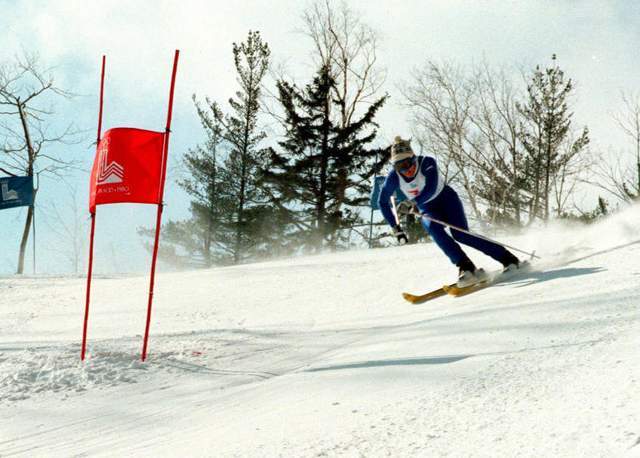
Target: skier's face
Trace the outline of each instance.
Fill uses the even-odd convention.
[[[412,156],[396,163],[394,168],[405,177],[414,177],[417,171],[417,166],[415,156]]]
[[[403,175],[407,177],[414,177],[417,171],[417,166],[415,162],[410,166],[410,167],[403,172]]]

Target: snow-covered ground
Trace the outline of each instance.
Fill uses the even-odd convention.
[[[79,359],[85,288],[84,278],[0,278],[0,456],[426,456],[640,456],[640,207],[632,208],[592,227],[551,227],[505,240],[537,251],[543,258],[535,270],[513,281],[460,298],[444,297],[422,305],[411,305],[402,300],[401,291],[424,292],[452,279],[456,272],[433,245],[358,251],[211,270],[158,276],[148,362],[139,362],[146,308],[148,277],[97,278],[94,282],[88,358],[83,364]],[[473,259],[489,269],[497,265],[470,249]]]

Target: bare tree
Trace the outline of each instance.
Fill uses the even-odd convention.
[[[49,247],[50,250],[66,258],[70,264],[74,273],[78,274],[83,267],[82,262],[85,254],[86,238],[86,212],[78,197],[77,188],[65,182],[68,198],[64,201],[51,202],[45,206],[45,223],[50,230],[55,235],[62,245],[54,244]],[[58,203],[62,202],[62,206]]]
[[[477,141],[472,138],[468,140],[475,153],[470,158],[482,172],[479,177],[476,192],[486,200],[489,207],[488,211],[492,222],[500,220],[521,226],[523,206],[523,193],[521,182],[523,164],[522,147],[519,139],[520,119],[516,103],[521,94],[509,78],[504,69],[497,71],[492,69],[484,62],[472,68],[471,83],[475,87],[470,119]]]
[[[38,61],[38,57],[34,55],[25,55],[0,64],[0,138],[2,142],[0,160],[0,164],[19,173],[23,173],[30,176],[45,174],[60,176],[75,165],[74,161],[61,158],[51,152],[51,145],[57,143],[73,143],[79,133],[71,124],[57,132],[51,132],[53,121],[52,117],[54,113],[52,103],[55,98],[69,98],[73,95],[55,86],[50,70],[41,70]],[[33,217],[33,207],[29,207],[20,245],[17,273],[23,274],[25,252]],[[34,190],[34,203],[37,194]]]
[[[609,148],[606,152],[600,151],[597,153],[590,171],[590,178],[583,180],[586,182],[624,202],[629,202],[637,198],[637,195],[631,187],[636,179],[635,174],[634,167],[630,166],[628,159],[628,151]]]
[[[624,133],[632,142],[635,162],[634,167],[627,166],[627,171],[623,172],[622,182],[614,183],[614,187],[623,190],[624,200],[631,200],[640,197],[640,92],[631,93],[622,91],[621,96],[623,107],[620,111],[612,115],[617,124]]]
[[[563,141],[560,147],[560,155],[566,159],[560,163],[555,175],[552,186],[553,201],[555,205],[555,212],[557,217],[562,217],[565,213],[570,200],[575,194],[577,188],[580,183],[585,183],[587,179],[584,175],[590,173],[596,162],[593,155],[589,149],[589,154],[580,154],[583,152],[576,132],[571,132]],[[572,207],[577,208],[575,202]]]
[[[402,86],[400,90],[404,97],[405,103],[411,110],[411,120],[420,145],[429,149],[450,172],[448,177],[448,181],[458,181],[465,190],[474,214],[480,219],[481,214],[474,186],[474,169],[469,166],[469,158],[475,157],[473,149],[467,140],[472,136],[469,131],[472,127],[470,119],[475,89],[469,82],[462,68],[448,63],[440,64],[433,61],[427,61],[424,67],[414,70],[411,82]]]
[[[421,145],[439,157],[449,175],[449,181],[456,182],[463,187],[473,212],[478,220],[487,215],[492,223],[523,225],[526,212],[530,223],[540,212],[540,201],[544,202],[544,217],[548,218],[549,196],[553,189],[557,214],[561,214],[578,182],[578,172],[584,164],[582,153],[588,143],[587,130],[571,141],[573,131],[569,131],[569,122],[559,114],[554,122],[564,121],[563,131],[552,139],[553,151],[545,156],[540,155],[539,167],[534,170],[537,174],[532,178],[531,153],[523,142],[525,116],[519,102],[525,93],[503,69],[494,70],[485,61],[467,68],[450,63],[427,62],[423,67],[414,70],[411,82],[400,87],[406,103],[411,108],[413,126]],[[550,124],[540,115],[540,126]]]
[[[337,82],[333,91],[333,98],[339,104],[338,125],[343,128],[350,123],[356,111],[363,105],[367,107],[375,101],[386,77],[386,70],[379,66],[377,60],[378,35],[372,28],[362,22],[358,13],[351,9],[345,1],[341,1],[337,7],[331,0],[319,0],[304,12],[302,17],[305,27],[303,32],[312,39],[315,49],[315,68],[330,68],[330,76]]]

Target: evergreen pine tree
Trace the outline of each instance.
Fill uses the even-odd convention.
[[[234,202],[223,184],[222,179],[224,172],[220,164],[220,160],[222,144],[222,126],[218,119],[213,115],[217,109],[216,104],[207,99],[207,110],[197,103],[194,95],[194,102],[202,125],[205,131],[207,139],[204,145],[199,145],[187,152],[182,160],[188,176],[177,183],[192,197],[190,208],[195,232],[200,235],[202,255],[205,265],[210,266],[214,264],[225,264],[230,261],[229,256],[233,244],[232,229],[224,217],[233,211]]]
[[[325,246],[335,249],[344,243],[343,230],[352,227],[360,219],[355,207],[365,204],[369,190],[369,178],[372,172],[372,162],[379,151],[365,148],[375,138],[376,130],[362,132],[375,125],[373,119],[385,101],[386,96],[373,103],[361,118],[344,126],[337,125],[332,121],[331,112],[339,102],[335,102],[331,96],[335,83],[327,67],[321,67],[312,83],[301,90],[286,81],[278,81],[279,100],[285,112],[286,132],[285,139],[279,143],[280,151],[271,150],[268,165],[263,169],[262,180],[271,197],[270,203],[288,217],[288,241],[312,251],[319,251]]]
[[[222,224],[233,227],[233,242],[231,249],[234,262],[238,263],[247,258],[251,247],[255,246],[255,238],[264,226],[258,217],[264,211],[252,210],[264,200],[256,182],[257,172],[261,163],[262,152],[258,149],[259,143],[265,138],[266,134],[258,129],[258,117],[260,105],[261,83],[269,64],[270,51],[267,43],[263,42],[259,32],[250,31],[245,42],[239,44],[233,43],[234,62],[240,87],[233,98],[229,99],[230,112],[225,115],[217,105],[212,105],[214,119],[222,125],[221,136],[230,148],[228,156],[220,173],[221,185],[220,191],[235,202],[235,207],[220,215]]]
[[[528,96],[526,103],[518,105],[518,109],[525,118],[520,135],[525,152],[525,176],[523,182],[532,196],[530,206],[530,223],[538,216],[547,221],[550,214],[550,198],[552,181],[563,164],[582,151],[589,142],[588,131],[586,127],[567,153],[562,153],[561,147],[562,143],[570,132],[572,113],[569,109],[568,98],[573,89],[572,79],[565,80],[564,73],[557,64],[555,55],[552,56],[553,65],[543,71],[537,67],[527,88]]]
[[[224,215],[232,211],[234,203],[222,185],[220,158],[222,143],[222,126],[212,114],[216,109],[215,103],[207,99],[207,108],[203,108],[193,97],[201,124],[205,132],[206,142],[187,151],[182,160],[186,176],[177,183],[193,198],[190,204],[191,218],[183,221],[169,221],[162,227],[163,239],[160,254],[161,259],[177,266],[184,267],[204,266],[209,267],[213,265],[228,264],[231,259],[233,241],[232,228],[224,224]],[[138,230],[140,234],[152,238],[155,231],[145,228]]]
[[[241,262],[251,256],[256,256],[269,252],[264,239],[275,238],[276,230],[273,225],[277,218],[269,218],[270,212],[256,183],[256,178],[262,152],[258,148],[258,144],[266,135],[257,129],[261,82],[267,70],[270,52],[267,44],[262,41],[259,32],[250,32],[246,41],[239,44],[233,43],[234,63],[237,71],[240,89],[229,101],[231,109],[229,114],[224,114],[217,102],[206,99],[206,107],[202,106],[194,99],[199,118],[207,136],[206,142],[188,151],[182,161],[187,175],[178,183],[192,198],[190,206],[191,216],[189,220],[168,223],[163,226],[163,246],[159,255],[165,260],[181,266],[203,265],[207,266]],[[144,228],[139,230],[140,235],[149,236],[153,232]]]

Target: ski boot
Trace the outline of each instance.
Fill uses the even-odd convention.
[[[506,251],[505,254],[500,261],[503,266],[503,273],[510,272],[514,271],[520,268],[521,262],[518,258],[508,251]]]
[[[465,258],[456,265],[459,267],[459,273],[458,280],[456,286],[459,288],[470,286],[485,280],[487,276],[483,268],[478,269],[469,258]]]

